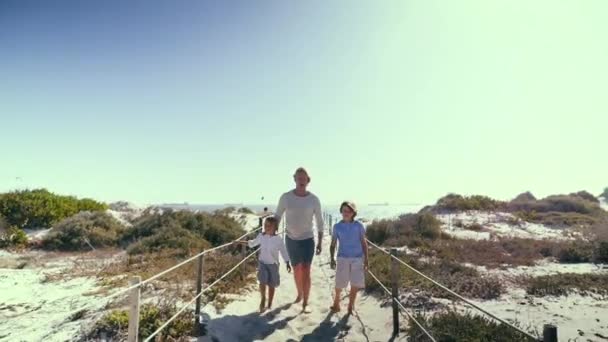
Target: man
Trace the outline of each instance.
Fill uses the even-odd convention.
[[[298,168],[293,176],[296,185],[295,189],[285,193],[280,197],[275,217],[280,221],[285,212],[286,232],[285,243],[293,268],[297,294],[296,303],[302,301],[302,311],[307,313],[307,308],[311,285],[310,271],[315,248],[313,225],[313,217],[316,222],[318,238],[316,249],[316,255],[320,254],[322,250],[323,229],[324,225],[320,202],[316,196],[306,189],[311,179],[304,168]]]

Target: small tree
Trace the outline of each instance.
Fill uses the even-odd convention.
[[[608,187],[606,187],[603,192],[601,196],[602,197],[603,197],[605,201],[608,201]]]

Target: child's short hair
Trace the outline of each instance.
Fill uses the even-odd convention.
[[[278,220],[274,216],[270,216],[266,218],[265,217],[264,224],[268,223],[267,222],[273,225],[275,229],[274,233],[276,236],[278,229]]]
[[[344,201],[340,206],[340,212],[341,214],[344,207],[348,207],[354,213],[353,216],[353,220],[357,215],[357,208],[354,202],[350,201]]]

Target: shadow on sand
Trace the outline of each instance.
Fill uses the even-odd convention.
[[[251,313],[243,316],[229,315],[214,319],[209,322],[210,333],[213,337],[213,340],[225,342],[232,341],[247,342],[251,342],[255,340],[262,340],[274,333],[277,330],[285,328],[289,321],[293,320],[296,316],[286,317],[280,320],[270,323],[280,312],[289,308],[292,304],[287,304],[261,315],[258,313]]]
[[[334,323],[331,322],[332,313],[328,313],[324,320],[320,323],[318,327],[309,334],[303,336],[301,340],[302,342],[325,341],[334,341],[341,338],[344,338],[350,329],[350,326],[347,324],[350,317],[350,315],[346,315],[341,318],[338,322]]]

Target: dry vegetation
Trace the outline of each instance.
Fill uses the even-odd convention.
[[[442,313],[438,313],[429,317],[419,316],[415,318],[429,331],[432,332],[433,337],[440,342],[470,341],[485,342],[502,342],[525,341],[534,341],[534,340],[519,332],[503,324],[498,323],[482,316],[469,314],[462,314],[452,311]],[[410,319],[406,333],[409,339],[413,341],[426,342],[431,341],[414,322]],[[532,334],[538,336],[536,332]]]
[[[416,269],[458,293],[470,298],[489,299],[497,298],[505,291],[498,278],[480,274],[477,270],[446,259],[440,259],[432,261],[420,261],[399,253],[398,257]],[[451,295],[407,268],[401,265],[399,275],[399,285],[405,292],[415,292],[440,298],[451,298]],[[370,253],[370,269],[384,285],[391,285],[390,270],[391,261],[388,255],[377,251]],[[372,277],[366,277],[366,291],[381,293],[382,289]]]
[[[608,274],[582,274],[566,273],[564,274],[549,275],[536,277],[523,277],[519,280],[525,287],[528,294],[540,297],[545,296],[566,296],[572,293],[587,294],[597,294],[603,296],[608,296]]]

